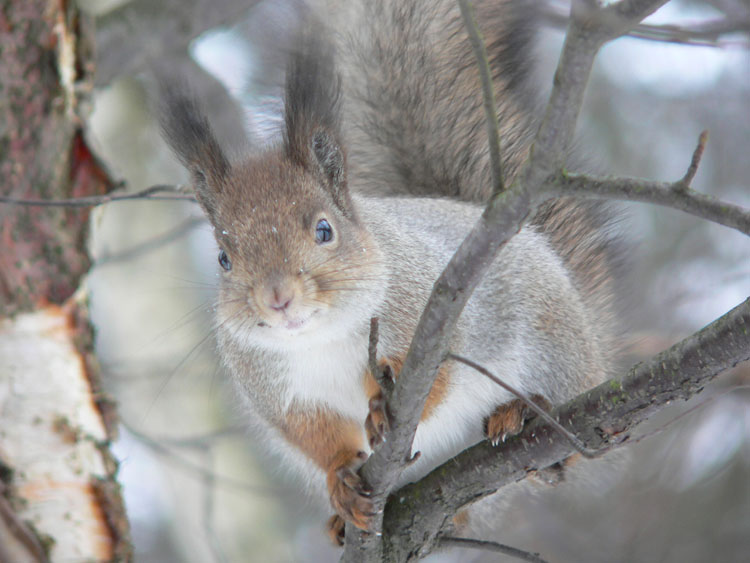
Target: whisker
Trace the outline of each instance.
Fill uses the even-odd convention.
[[[160,396],[174,375],[187,361],[210,337],[214,335],[217,330],[227,322],[243,311],[241,310],[227,318],[220,324],[210,329],[207,333],[198,343],[194,345],[181,361],[177,364],[163,380],[157,391],[156,395],[147,409],[144,415],[144,421],[149,415]]]

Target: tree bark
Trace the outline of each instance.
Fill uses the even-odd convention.
[[[113,404],[101,391],[82,279],[91,264],[86,249],[89,211],[76,209],[0,206],[0,561],[89,560],[126,560],[130,558],[128,526],[116,478],[117,466],[108,450],[115,431],[116,415]],[[61,0],[0,0],[0,153],[1,195],[17,198],[52,199],[101,194],[112,188],[108,176],[87,147],[82,128],[93,80],[93,52],[89,22],[72,2]]]

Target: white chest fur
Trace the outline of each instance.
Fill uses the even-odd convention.
[[[367,400],[363,383],[367,359],[367,342],[358,336],[340,340],[318,343],[309,347],[300,346],[289,349],[285,355],[288,361],[285,377],[288,396],[287,408],[293,401],[308,404],[326,405],[334,411],[363,423],[367,415]]]

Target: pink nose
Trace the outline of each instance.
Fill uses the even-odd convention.
[[[278,286],[274,286],[267,296],[267,303],[270,308],[277,311],[282,312],[288,308],[292,302],[294,297],[292,289],[287,287],[278,288]]]

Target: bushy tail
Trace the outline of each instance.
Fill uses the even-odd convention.
[[[491,178],[486,126],[477,65],[455,0],[380,0],[371,2],[338,1],[332,11],[334,31],[342,36],[337,56],[343,72],[345,124],[351,176],[356,188],[378,194],[444,196],[472,201],[485,201],[491,191]],[[488,47],[489,60],[494,79],[506,174],[513,176],[526,157],[534,127],[534,99],[529,82],[535,21],[533,1],[483,0],[473,2],[476,16]]]
[[[618,216],[609,205],[600,201],[563,198],[545,202],[529,222],[547,236],[551,244],[563,260],[598,329],[603,348],[611,356],[620,352],[620,303],[615,297],[623,295],[623,283],[626,265],[625,260],[624,241],[617,228]]]

